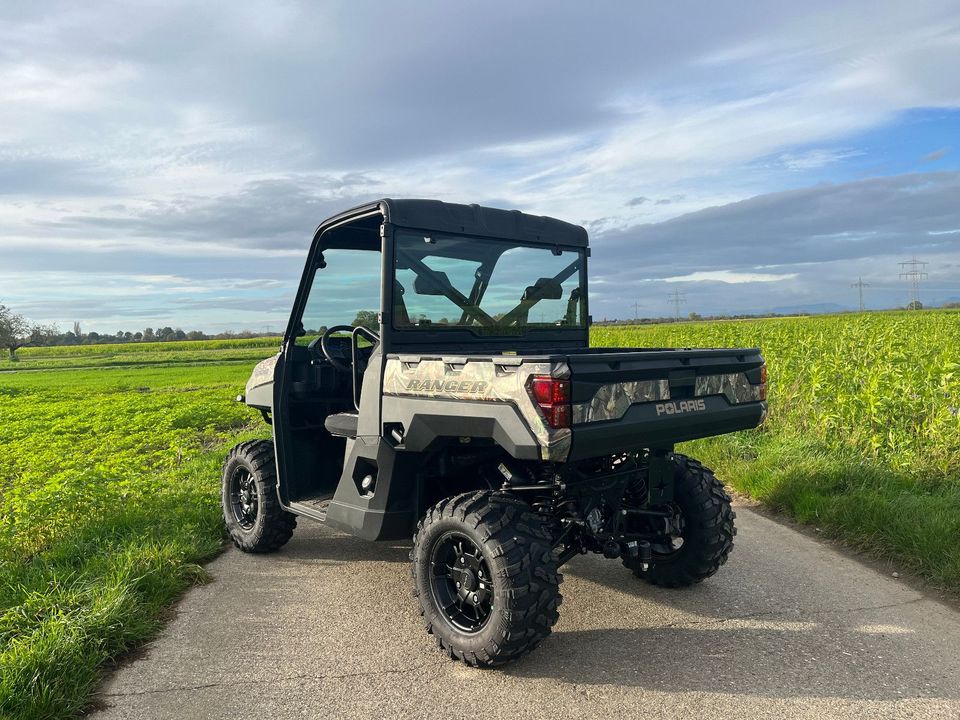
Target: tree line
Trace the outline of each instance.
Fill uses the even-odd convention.
[[[198,330],[186,331],[168,326],[155,329],[150,327],[132,332],[119,330],[114,334],[83,331],[80,322],[74,322],[71,330],[62,333],[57,326],[32,323],[22,315],[14,312],[11,308],[0,304],[0,350],[7,350],[11,360],[16,360],[16,351],[23,347],[91,345],[100,344],[241,339],[261,337],[272,337],[276,333],[257,333],[247,330],[236,332],[227,331],[215,334],[207,334]],[[360,310],[351,324],[355,326],[362,325],[376,331],[379,327],[378,313],[372,310]],[[324,333],[326,327],[305,331],[311,335]]]
[[[207,334],[198,330],[186,331],[168,326],[157,328],[148,327],[134,332],[119,330],[113,334],[93,331],[83,332],[80,322],[74,322],[71,330],[62,333],[57,326],[32,323],[22,315],[14,312],[11,308],[0,304],[0,350],[7,350],[10,359],[16,359],[16,351],[23,347],[36,346],[59,346],[108,344],[141,342],[193,341],[219,339],[238,339],[268,336],[273,334],[247,331]]]

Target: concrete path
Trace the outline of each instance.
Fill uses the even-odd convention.
[[[410,591],[406,547],[365,543],[304,522],[290,544],[276,556],[249,556],[230,550],[209,566],[214,582],[191,591],[179,606],[177,616],[141,658],[117,671],[100,689],[98,720],[213,718],[484,718],[776,718],[960,718],[960,614],[800,533],[743,508],[738,508],[739,533],[733,556],[717,576],[696,587],[678,592],[653,588],[634,579],[619,563],[594,556],[577,557],[564,568],[562,616],[552,635],[535,653],[503,670],[473,670],[443,658],[423,630]]]

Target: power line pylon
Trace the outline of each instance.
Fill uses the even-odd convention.
[[[863,288],[871,286],[869,284],[862,281],[862,277],[858,277],[858,281],[849,286],[853,288],[858,288],[859,292],[859,311],[864,313],[865,309],[863,293]]]
[[[908,280],[911,284],[911,302],[908,308],[917,310],[920,306],[919,294],[920,282],[928,278],[928,273],[924,270],[928,263],[924,261],[918,261],[915,256],[911,260],[898,263],[902,269],[899,275],[900,279]]]
[[[678,321],[680,318],[680,305],[686,303],[684,292],[683,294],[678,289],[668,296],[669,301],[675,305],[675,316]]]

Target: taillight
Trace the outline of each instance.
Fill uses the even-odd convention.
[[[533,376],[528,385],[528,392],[539,408],[549,426],[553,428],[569,428],[571,423],[570,388],[570,381],[566,379],[560,379],[547,376]]]
[[[760,375],[759,396],[761,401],[765,401],[767,398],[767,380],[768,376],[767,367],[765,364],[761,366]]]

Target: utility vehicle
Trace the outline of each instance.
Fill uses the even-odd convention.
[[[426,627],[446,654],[474,666],[502,664],[533,649],[549,634],[559,615],[561,566],[578,553],[594,552],[623,562],[638,578],[667,587],[690,586],[714,574],[730,553],[736,531],[729,496],[709,468],[673,451],[674,443],[758,426],[766,416],[766,367],[758,349],[622,349],[589,347],[588,240],[583,227],[519,212],[431,201],[385,199],[349,210],[324,221],[316,230],[279,354],[257,365],[240,400],[260,411],[272,427],[272,440],[249,440],[232,449],[223,467],[222,506],[232,541],[245,552],[274,552],[290,539],[299,515],[369,540],[414,539],[411,554],[413,586]]]

